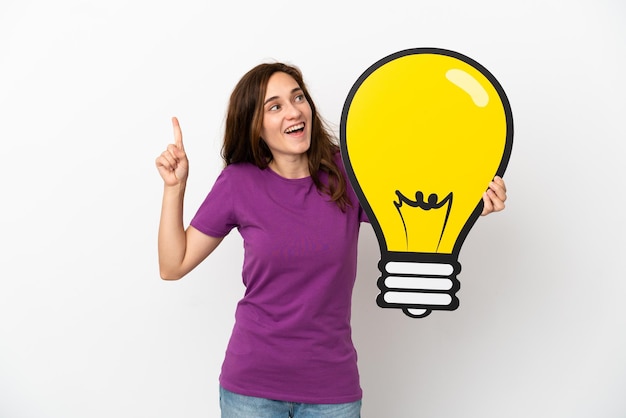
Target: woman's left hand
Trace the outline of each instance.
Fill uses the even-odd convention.
[[[507,198],[506,186],[503,179],[497,175],[492,182],[490,182],[488,190],[483,195],[484,207],[481,216],[487,215],[493,212],[497,212],[502,211],[505,207],[505,202]]]

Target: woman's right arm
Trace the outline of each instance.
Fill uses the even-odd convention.
[[[182,140],[182,133],[178,120],[174,116],[172,120],[174,131],[174,144],[170,144],[167,148],[156,160],[156,166],[164,182],[164,188],[158,237],[158,248],[159,266],[161,278],[165,280],[178,280],[191,271],[219,245],[224,237],[211,237],[190,226],[185,231],[183,223],[183,203],[189,166]]]

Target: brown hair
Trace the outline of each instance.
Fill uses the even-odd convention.
[[[307,152],[309,170],[312,179],[318,190],[326,194],[344,211],[351,203],[348,197],[346,181],[335,160],[335,155],[339,152],[339,148],[322,118],[317,114],[315,106],[305,85],[301,71],[296,67],[280,63],[265,63],[256,66],[245,74],[238,83],[231,94],[226,120],[222,157],[226,165],[243,162],[251,163],[262,169],[267,168],[273,157],[270,150],[260,136],[263,122],[263,103],[269,79],[275,72],[283,72],[293,77],[303,92],[312,110],[311,145]],[[323,184],[319,177],[319,172],[326,172],[328,176],[328,184]]]

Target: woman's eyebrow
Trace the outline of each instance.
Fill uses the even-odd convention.
[[[264,105],[270,102],[279,98],[279,96],[272,96],[264,101]],[[301,87],[294,87],[296,88],[292,89],[290,93],[292,94],[299,91],[303,91]]]

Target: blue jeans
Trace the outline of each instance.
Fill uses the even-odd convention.
[[[310,404],[279,401],[247,396],[236,394],[225,389],[220,386],[220,397],[221,417],[224,418],[360,418],[361,400],[352,403],[332,404]]]

